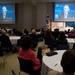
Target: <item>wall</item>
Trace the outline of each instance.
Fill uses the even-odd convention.
[[[37,28],[37,6],[33,6],[33,12],[32,23],[32,27]]]
[[[26,28],[29,30],[31,30],[32,26],[32,22],[33,18],[32,20],[33,15],[33,11],[31,10],[33,10],[31,5],[27,4],[24,4],[24,10],[23,8],[24,15],[23,13],[24,19],[23,18],[24,21],[23,26],[24,24],[23,29]]]
[[[24,24],[23,29],[26,28],[29,30],[32,28],[40,28],[45,26],[46,24],[46,15],[49,14],[50,18],[50,20],[53,20],[53,3],[52,2],[48,3],[47,2],[45,3],[38,3],[37,6],[32,6],[28,4],[24,4],[24,10],[23,8],[24,14],[24,21],[23,26]]]
[[[46,21],[47,9],[47,3],[38,3],[37,6],[37,28],[40,28],[45,26],[46,25]]]
[[[15,4],[15,10],[16,14],[15,12],[16,19],[15,24],[0,24],[0,27],[9,28],[13,28],[22,29],[23,25],[22,27],[23,21],[23,3],[17,3],[19,4]]]
[[[24,23],[23,18],[24,20],[23,16],[24,12],[23,13],[24,4],[23,3],[19,3],[16,11],[16,24],[17,22],[16,27],[17,29],[22,30],[23,28],[23,21]]]
[[[50,17],[50,20],[53,21],[53,20],[54,15],[53,17],[54,13],[53,15],[54,11],[53,4],[55,3],[49,2],[47,5],[47,11]]]
[[[49,14],[50,18],[50,20],[53,20],[53,3],[51,3],[53,2],[49,3],[45,2],[47,3],[38,3],[37,6],[33,6],[27,3],[19,3],[17,4],[16,15],[17,19],[16,17],[16,24],[12,25],[0,25],[0,27],[12,28],[16,28],[22,30],[23,31],[26,27],[30,32],[31,28],[35,27],[33,28],[40,28],[45,26],[46,24],[46,15]]]

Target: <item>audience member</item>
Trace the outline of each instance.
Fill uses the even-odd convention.
[[[3,28],[1,29],[1,33],[7,35],[5,36],[9,36],[8,32],[7,34],[7,29]]]
[[[27,29],[25,27],[24,32],[25,33],[26,33]]]
[[[75,50],[68,50],[65,52],[64,53],[61,60],[61,64],[63,71],[62,72],[54,71],[50,71],[49,70],[48,75],[75,75],[74,73],[75,71]]]
[[[54,29],[54,31],[53,35],[55,38],[56,40],[58,38],[59,34],[60,33],[58,28],[56,29]]]
[[[70,29],[69,28],[67,32],[65,29],[65,34],[66,34],[70,33]]]
[[[68,33],[68,38],[75,38],[75,24],[74,26],[70,33]]]
[[[30,34],[29,33],[29,32],[25,27],[24,31],[24,35]]]
[[[23,34],[21,30],[17,30],[17,33],[15,33],[19,36],[22,36]]]
[[[1,32],[2,35],[0,36],[0,40],[2,48],[2,49],[6,49],[7,51],[11,50],[12,46],[11,47],[11,42],[8,35],[4,29],[2,29]]]
[[[65,32],[60,32],[59,36],[57,40],[57,50],[64,49],[69,49],[68,41],[67,41],[66,37]]]
[[[57,44],[68,44],[68,41],[67,40],[64,32],[60,32],[59,36],[57,40]]]
[[[42,27],[41,32],[42,38],[44,38],[44,36],[45,32],[43,28]]]
[[[19,57],[27,60],[31,60],[33,63],[34,71],[35,69],[36,73],[39,71],[41,71],[41,64],[39,59],[37,59],[37,58],[34,51],[31,49],[31,46],[33,42],[33,39],[28,35],[26,35],[22,37],[21,40],[21,48],[19,50]]]
[[[53,51],[54,46],[55,48],[56,43],[55,38],[54,38],[49,30],[47,30],[44,38],[45,40],[45,45],[48,45],[51,51],[52,49]]]
[[[71,32],[75,33],[75,26],[74,24],[73,30]]]
[[[38,38],[36,32],[37,31],[33,28],[31,33],[30,36],[32,37],[33,41],[33,50],[38,44]]]

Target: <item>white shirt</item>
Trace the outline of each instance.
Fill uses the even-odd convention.
[[[67,18],[68,14],[69,13],[65,13],[64,16],[64,18]]]
[[[3,16],[4,19],[6,17],[6,13],[4,13]]]

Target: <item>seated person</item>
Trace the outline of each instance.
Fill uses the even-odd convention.
[[[70,32],[69,34],[68,32],[68,38],[75,38],[75,33],[74,32]]]
[[[60,33],[58,28],[54,29],[53,37],[54,35],[55,38],[56,40],[58,38],[59,34]]]
[[[52,51],[56,46],[55,47],[56,43],[56,42],[55,38],[54,38],[49,30],[47,30],[45,34],[45,38],[44,36],[45,42],[44,41],[45,45],[49,45],[48,46]]]
[[[75,38],[75,24],[74,26],[70,33],[68,33],[68,38]]]
[[[54,71],[50,71],[49,70],[48,75],[75,75],[74,73],[75,71],[75,50],[68,50],[66,51],[65,51],[63,55],[61,60],[61,64],[63,71],[63,72]]]
[[[60,32],[59,36],[57,40],[57,45],[60,44],[68,44],[68,41],[67,40],[64,32]]]
[[[75,24],[71,32],[75,33]]]
[[[0,40],[2,48],[6,48],[8,51],[8,49],[11,50],[12,48],[11,42],[7,33],[3,28],[1,31],[1,33]]]
[[[31,46],[33,42],[32,38],[28,35],[23,35],[25,36],[21,37],[21,46],[19,50],[19,57],[27,60],[31,60],[33,63],[34,71],[35,69],[36,73],[41,71],[41,67],[40,60],[36,57],[35,53],[31,48]]]
[[[59,36],[57,40],[57,49],[61,49],[59,47],[59,45],[65,45],[67,50],[69,48],[68,41],[67,40],[64,32],[60,32]],[[63,49],[63,48],[62,47],[62,49]]]
[[[33,41],[33,48],[32,46],[33,50],[36,46],[37,48],[38,42],[38,37],[36,33],[36,31],[33,27],[31,34],[29,35],[32,37]]]

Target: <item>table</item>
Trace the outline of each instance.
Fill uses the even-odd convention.
[[[41,75],[47,75],[48,71],[51,69],[61,72],[62,72],[62,68],[60,64],[61,58],[63,54],[66,50],[60,50],[55,52],[59,53],[58,54],[53,56],[48,56],[44,55],[43,57],[43,61],[42,59],[43,63],[42,66]]]
[[[75,39],[73,38],[67,38],[67,41],[70,43],[75,43]]]
[[[19,40],[21,36],[9,36],[9,38],[11,42],[12,46],[14,44],[17,44],[17,40]]]
[[[67,40],[69,44],[70,49],[74,48],[73,47],[74,42],[75,44],[75,39],[73,38],[67,38]]]

